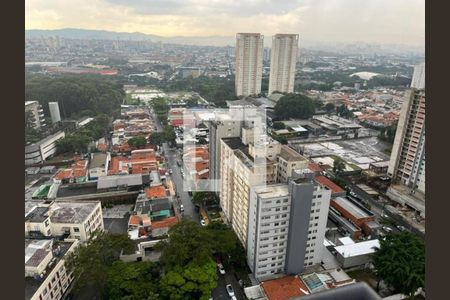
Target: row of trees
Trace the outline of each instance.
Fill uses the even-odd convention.
[[[66,137],[56,141],[56,154],[72,153],[76,152],[81,153],[88,151],[88,146],[91,142],[99,139],[105,136],[107,131],[110,120],[109,116],[105,114],[100,114],[94,118],[94,120],[79,130],[71,134],[68,134]]]
[[[224,264],[231,264],[238,267],[245,264],[245,253],[234,232],[227,226],[221,223],[212,223],[205,227],[201,227],[194,221],[184,220],[171,228],[169,232],[170,238],[157,244],[155,248],[161,252],[160,263],[142,262],[125,263],[119,260],[120,252],[132,253],[135,245],[124,235],[111,234],[102,232],[96,232],[86,245],[75,250],[69,257],[66,263],[69,270],[73,272],[75,279],[74,292],[79,292],[88,288],[97,290],[102,299],[209,299],[212,291],[217,286],[217,271],[213,256],[224,256]]]
[[[394,142],[396,132],[397,128],[397,123],[386,128],[382,128],[379,133],[378,138],[391,144],[395,143]]]
[[[27,76],[25,83],[25,101],[38,101],[43,107],[45,115],[49,115],[48,102],[58,101],[61,115],[62,118],[76,118],[87,115],[96,115],[101,113],[110,114],[119,110],[125,95],[121,84],[110,78],[92,75],[77,75],[54,77],[40,75]]]
[[[296,118],[305,119],[312,117],[316,110],[316,104],[314,100],[307,96],[302,94],[295,94],[291,93],[281,97],[274,107],[274,111],[277,116],[282,119]]]

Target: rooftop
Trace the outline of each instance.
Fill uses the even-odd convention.
[[[375,248],[379,248],[380,244],[378,239],[374,239],[376,240],[370,240],[351,244],[343,245],[335,247],[335,249],[339,254],[345,258],[350,257],[362,255],[370,254],[375,252]]]
[[[303,156],[293,149],[286,145],[282,145],[281,148],[281,150],[279,156],[283,158],[284,160],[289,161],[306,161],[307,159]]]
[[[107,154],[105,153],[97,152],[99,153],[93,153],[93,155],[89,165],[89,168],[98,168],[105,167],[106,162],[107,158]]]
[[[57,223],[76,224],[84,222],[87,218],[95,209],[101,203],[98,201],[92,202],[84,201],[82,202],[54,202],[50,208],[51,212],[51,216],[50,218],[52,223]]]
[[[365,218],[372,216],[374,214],[368,214],[370,213],[368,210],[358,206],[350,200],[346,198],[341,197],[337,197],[337,198],[331,200],[331,203],[335,202],[337,204],[344,209],[349,212],[358,219]]]
[[[333,193],[342,193],[346,191],[326,177],[324,176],[316,176],[315,179],[317,182],[329,188],[332,192]]]
[[[262,286],[267,296],[268,300],[287,300],[297,297],[304,296],[309,294],[307,286],[302,282],[298,276],[287,276],[281,278],[262,282]]]
[[[25,220],[26,221],[34,223],[40,223],[44,222],[44,220],[48,218],[48,214],[49,208],[47,207],[39,207],[35,206],[34,209],[33,209],[26,215]]]
[[[174,216],[175,217],[169,217],[159,221],[152,222],[152,229],[156,229],[161,228],[170,227],[178,223],[179,222],[178,218]]]
[[[152,199],[153,198],[162,198],[167,196],[166,192],[166,188],[162,185],[158,185],[160,186],[153,186],[149,188],[146,189],[145,192],[148,198]]]
[[[278,197],[288,196],[289,194],[288,185],[286,184],[273,184],[275,185],[271,185],[256,187],[254,189],[255,193],[262,199],[266,199]]]

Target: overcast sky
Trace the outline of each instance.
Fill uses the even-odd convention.
[[[164,36],[204,36],[217,35],[232,36],[239,32],[259,32],[267,36],[277,33],[299,33],[300,38],[317,41],[333,41],[351,42],[358,41],[403,44],[422,46],[425,42],[425,0],[245,0],[125,0],[26,0],[26,29],[52,29],[71,28],[94,29],[127,32],[139,32]]]

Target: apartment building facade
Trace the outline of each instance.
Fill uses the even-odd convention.
[[[299,35],[297,34],[277,34],[272,37],[271,60],[270,67],[269,86],[268,95],[270,95],[276,91],[284,93],[292,93],[294,90],[295,76]]]
[[[237,97],[246,96],[257,95],[261,93],[262,72],[263,58],[263,50],[264,36],[258,33],[237,33],[236,37],[235,60],[235,89]]]
[[[319,263],[322,259],[323,241],[325,234],[331,190],[314,181],[314,173],[307,171],[295,171],[293,176],[288,183],[281,183],[265,186],[253,187],[250,191],[247,251],[248,265],[258,280],[267,280],[283,274],[299,274],[306,268]]]
[[[66,236],[67,238],[80,240],[82,243],[87,241],[95,230],[104,231],[104,226],[101,205],[101,201],[66,202],[60,202],[52,202],[51,204],[38,206],[31,210],[25,217],[25,236],[38,237]]]
[[[36,129],[40,129],[41,127],[45,126],[44,113],[42,107],[39,103],[38,101],[26,101],[25,104],[25,113],[31,114],[30,115],[30,119],[29,119],[32,123],[34,128]]]

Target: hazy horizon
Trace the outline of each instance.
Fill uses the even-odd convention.
[[[368,43],[407,45],[423,47],[425,43],[425,0],[368,0],[364,1],[356,0],[291,0],[256,0],[241,2],[230,0],[217,0],[213,1],[197,0],[80,0],[73,1],[54,0],[27,0],[25,4],[25,30],[53,30],[71,28],[93,30],[103,30],[116,32],[153,34],[163,37],[207,37],[211,36],[234,37],[237,32],[259,32],[268,37],[276,33],[297,33],[305,40],[321,42],[336,42],[349,43],[361,41]]]

